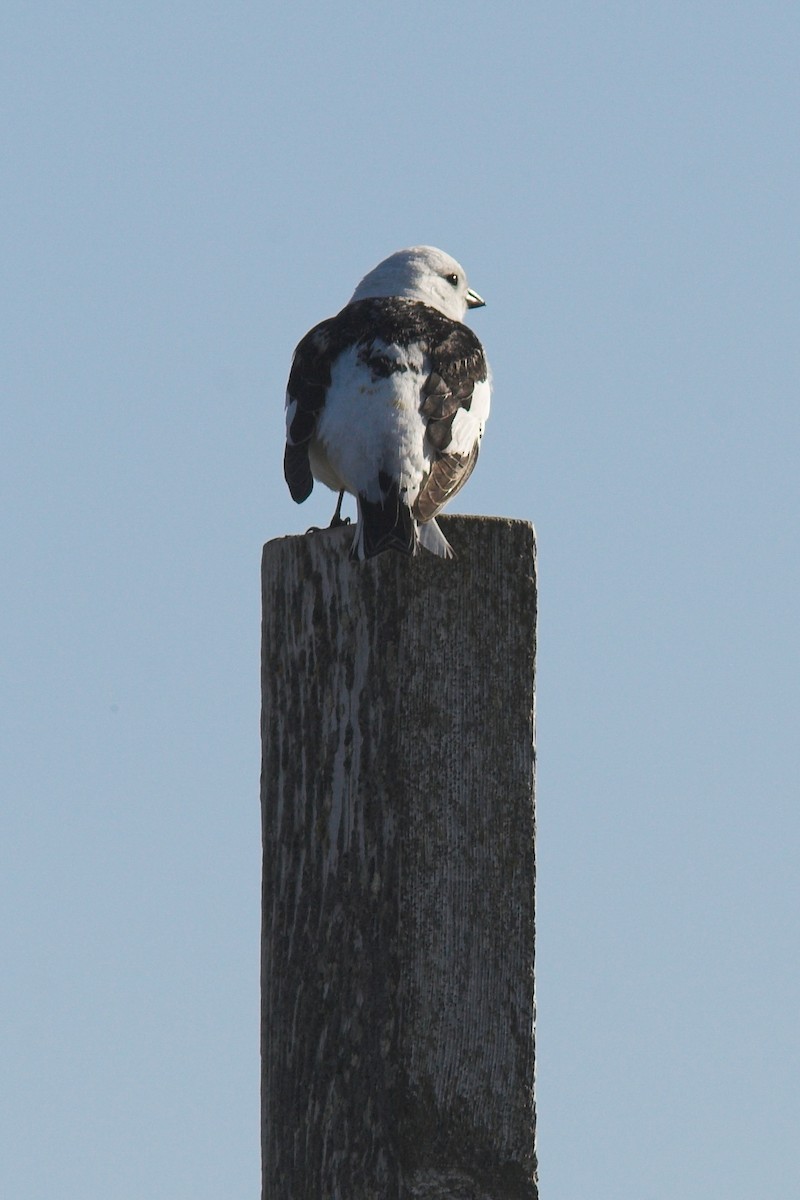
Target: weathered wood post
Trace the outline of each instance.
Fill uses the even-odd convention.
[[[459,557],[454,561],[387,554],[360,565],[348,557],[353,532],[343,529],[272,541],[263,558],[263,740],[262,1129],[264,1200],[537,1200],[534,1142],[534,681],[536,598],[534,529],[523,521],[452,516],[442,524]]]

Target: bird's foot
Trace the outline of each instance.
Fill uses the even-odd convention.
[[[334,529],[350,525],[351,521],[349,517],[341,517],[341,511],[343,500],[345,493],[340,491],[336,509],[330,523],[326,528],[330,529]],[[305,532],[308,534],[323,531],[323,527],[311,527]]]
[[[342,518],[341,513],[341,509],[345,493],[342,489],[339,493],[336,508],[330,523],[329,528],[337,528],[351,524],[349,518]]]
[[[329,525],[325,527],[314,526],[310,527],[306,530],[306,535],[344,527],[351,525],[351,519],[348,517],[337,517],[335,514]]]

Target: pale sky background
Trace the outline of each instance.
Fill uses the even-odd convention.
[[[262,542],[328,519],[330,493],[295,507],[281,478],[283,393],[293,346],[310,325],[338,310],[367,269],[402,245],[430,242],[459,257],[489,306],[469,316],[493,363],[496,395],[479,465],[456,510],[533,520],[540,544],[538,1040],[539,1145],[542,1200],[742,1200],[800,1195],[799,676],[800,5],[754,2],[352,3],[5,2],[0,19],[3,113],[2,516],[2,864],[0,1195],[16,1200],[252,1200],[259,1195],[259,562]]]

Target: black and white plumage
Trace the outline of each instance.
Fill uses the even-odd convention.
[[[287,388],[285,474],[292,497],[299,503],[309,497],[315,478],[337,492],[356,496],[359,514],[352,555],[365,560],[390,547],[413,555],[419,546],[446,558],[453,553],[434,517],[461,488],[473,470],[490,405],[490,371],[481,343],[462,320],[467,310],[485,303],[468,285],[463,267],[439,249],[422,246],[396,252],[366,275],[343,310],[311,329],[296,348]]]

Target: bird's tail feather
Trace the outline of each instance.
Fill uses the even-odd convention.
[[[438,556],[450,559],[455,557],[455,553],[434,518],[424,523],[419,523],[417,533],[419,544],[425,549]]]
[[[401,498],[397,481],[392,480],[382,471],[379,476],[381,496],[377,501],[368,500],[365,494],[358,493],[358,523],[352,552],[354,557],[362,560],[370,558],[388,549],[393,549],[410,555],[415,552],[417,538],[414,519],[405,501]]]
[[[381,471],[379,478],[381,497],[378,501],[369,500],[362,492],[358,496],[358,520],[351,555],[358,560],[368,559],[390,549],[409,555],[416,554],[420,546],[428,552],[443,558],[454,558],[454,552],[434,518],[421,524],[415,519],[400,493],[398,484]]]

